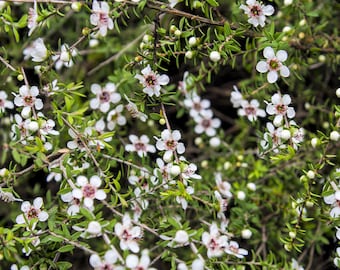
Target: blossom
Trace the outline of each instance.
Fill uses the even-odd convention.
[[[257,119],[257,117],[265,117],[266,115],[265,111],[264,110],[259,108],[259,102],[255,99],[254,99],[250,101],[244,100],[241,103],[241,107],[238,111],[238,115],[243,116],[247,116],[248,120],[251,122],[256,121]]]
[[[224,249],[227,247],[228,243],[228,237],[225,235],[220,235],[216,223],[212,223],[214,224],[211,224],[209,233],[207,232],[203,232],[202,237],[202,241],[205,246],[206,246],[207,250],[207,254],[208,258],[215,257],[219,257],[223,255],[224,253]]]
[[[324,200],[326,204],[330,204],[332,207],[331,211],[330,212],[330,216],[334,218],[336,218],[340,216],[340,190],[337,190],[332,194],[324,197]]]
[[[92,6],[92,10],[93,14],[91,14],[90,19],[91,24],[99,27],[99,32],[101,36],[106,36],[107,32],[107,29],[113,29],[113,21],[109,16],[110,9],[108,3],[107,3],[103,1],[98,2],[94,0]]]
[[[30,136],[29,135],[28,121],[28,119],[24,121],[20,115],[19,114],[15,114],[14,117],[15,123],[11,127],[11,136],[13,140],[20,140],[21,143],[25,145],[27,144],[26,138],[27,140],[31,140],[34,138]]]
[[[273,6],[269,5],[264,5],[260,2],[255,0],[247,0],[246,3],[248,5],[241,4],[240,9],[244,10],[244,13],[249,17],[248,22],[252,24],[255,28],[259,25],[264,28],[265,24],[266,16],[270,16],[274,13],[274,9]]]
[[[125,214],[122,219],[122,223],[119,222],[115,224],[115,228],[114,228],[116,236],[120,239],[120,248],[123,250],[130,250],[135,253],[139,252],[139,247],[137,242],[142,236],[142,231],[140,227],[138,226],[133,226],[129,214]]]
[[[149,144],[149,139],[146,135],[142,135],[139,139],[136,135],[131,134],[133,135],[129,135],[129,139],[132,144],[128,144],[125,146],[125,150],[129,152],[137,152],[138,156],[143,157],[147,155],[147,152],[151,152],[152,153],[156,152],[156,148],[152,145]]]
[[[173,153],[176,152],[179,154],[183,154],[185,151],[185,147],[183,143],[179,142],[181,138],[181,134],[179,130],[174,130],[172,131],[168,129],[166,129],[161,132],[161,138],[157,140],[156,144],[156,148],[161,151],[165,151],[163,157],[164,160],[167,161],[171,160]]]
[[[197,123],[194,129],[195,132],[199,134],[203,133],[204,132],[210,137],[215,136],[216,134],[216,129],[220,127],[221,123],[220,119],[216,118],[213,118],[213,114],[211,110],[206,110],[202,112],[201,111],[201,115],[194,118],[195,122]]]
[[[25,270],[29,270],[31,268],[29,266],[25,265],[21,266],[20,269],[18,267],[16,264],[12,264],[10,270]]]
[[[160,75],[155,72],[151,69],[150,65],[148,65],[148,66],[141,70],[141,74],[137,74],[136,73],[135,78],[139,80],[140,84],[144,86],[143,92],[147,94],[151,97],[154,95],[158,97],[160,94],[161,86],[166,85],[169,83],[169,78],[168,76],[164,74]]]
[[[231,92],[231,96],[230,97],[231,103],[232,103],[234,108],[236,108],[240,107],[243,101],[244,100],[242,95],[239,91],[237,87],[234,84],[233,89],[234,87],[234,91]]]
[[[28,33],[28,36],[30,36],[33,32],[37,26],[38,24],[38,19],[37,4],[36,0],[34,0],[34,8],[29,8],[28,17],[27,27],[30,29]]]
[[[47,58],[48,54],[47,48],[46,47],[42,38],[39,38],[32,42],[32,43],[30,46],[24,49],[23,54],[25,55],[25,59],[32,57],[32,61],[35,62],[42,62]]]
[[[188,109],[189,107],[190,111],[189,113],[191,117],[195,117],[201,114],[204,110],[209,109],[210,105],[211,105],[209,100],[205,99],[201,99],[201,97],[194,92],[191,92],[193,93],[184,100],[184,104]]]
[[[78,214],[80,211],[80,203],[81,203],[80,199],[74,197],[71,191],[67,193],[61,195],[62,202],[63,201],[69,203],[69,206],[67,210],[67,214],[71,216]],[[93,206],[88,208],[91,211],[93,211],[94,207]]]
[[[182,196],[176,196],[176,199],[177,203],[181,204],[183,210],[187,210],[186,209],[188,205],[186,198]],[[194,193],[194,188],[190,186],[188,186],[185,190],[188,196],[189,195],[190,195]]]
[[[61,44],[61,49],[60,54],[52,56],[52,60],[55,61],[55,66],[56,70],[59,70],[64,66],[68,68],[72,67],[74,63],[72,59],[72,57],[74,57],[78,55],[78,53],[76,49],[74,48],[70,48],[67,44],[63,44],[62,46]]]
[[[161,176],[162,180],[166,182],[170,180],[171,178],[170,174],[170,170],[171,164],[165,164],[163,160],[161,158],[157,158],[156,161],[156,163],[158,167],[153,170],[153,172],[154,176],[158,177]]]
[[[80,200],[83,200],[84,205],[88,208],[92,207],[94,203],[94,199],[100,200],[104,200],[106,198],[106,194],[104,190],[98,189],[100,186],[102,181],[101,180],[98,175],[94,175],[90,178],[90,182],[85,176],[81,175],[79,176],[78,176],[76,180],[76,184],[78,187],[74,188],[72,192],[73,197]]]
[[[293,258],[291,264],[292,270],[304,270],[304,267],[300,266],[298,262]]]
[[[112,270],[116,269],[114,265],[113,265],[117,260],[118,257],[116,251],[112,250],[107,250],[104,256],[104,260],[103,260],[96,254],[92,254],[89,259],[90,265],[96,270],[101,270],[105,269],[108,270]]]
[[[116,108],[110,111],[107,116],[107,126],[110,131],[114,130],[117,123],[120,126],[124,126],[126,123],[127,122],[125,116],[123,115],[122,114],[124,107],[122,104],[119,104]]]
[[[268,103],[266,108],[266,112],[270,115],[275,115],[273,122],[274,122],[274,125],[279,126],[280,123],[282,123],[283,117],[286,116],[289,118],[293,118],[295,115],[295,111],[293,107],[291,107],[287,106],[291,103],[291,99],[289,95],[284,93],[283,97],[280,93],[275,93],[271,98],[271,103]]]
[[[155,268],[150,268],[149,266],[151,262],[149,255],[147,250],[143,250],[140,258],[138,258],[138,256],[134,254],[129,254],[126,258],[126,265],[129,269],[134,270],[155,270]]]
[[[144,122],[147,120],[148,116],[145,114],[139,111],[136,104],[129,100],[129,99],[125,94],[124,96],[128,102],[129,103],[125,106],[126,108],[133,118],[137,118]]]
[[[47,119],[49,120],[42,120],[42,122],[39,130],[41,135],[46,136],[50,134],[51,135],[59,135],[59,131],[54,130],[55,125],[55,121],[51,119]]]
[[[43,222],[47,220],[49,216],[47,212],[41,209],[43,205],[43,199],[40,197],[34,198],[33,205],[29,202],[28,201],[24,201],[21,206],[21,211],[24,213],[19,215],[16,218],[16,223],[19,224],[23,224],[27,222],[25,221],[29,222],[33,219],[38,219],[38,220]]]
[[[260,143],[262,147],[262,148],[266,149],[271,145],[274,152],[279,152],[279,148],[285,148],[285,146],[281,141],[281,135],[282,127],[280,127],[276,129],[273,124],[268,122],[266,125],[268,132],[265,132],[264,134],[264,138]]]
[[[227,198],[231,198],[232,197],[232,193],[230,192],[231,186],[229,182],[223,181],[220,173],[216,173],[215,175],[215,179],[218,191],[225,197]]]
[[[114,83],[107,83],[104,88],[103,86],[102,88],[99,84],[92,84],[91,87],[91,92],[96,95],[96,98],[91,99],[90,102],[90,107],[93,109],[98,109],[98,107],[100,111],[105,113],[109,111],[111,102],[112,103],[118,103],[121,99],[120,93],[116,93],[116,87]]]
[[[0,91],[0,113],[3,113],[7,107],[7,109],[13,109],[14,107],[14,105],[12,101],[7,100],[8,95],[7,95],[5,91]]]
[[[67,147],[72,150],[77,149],[81,150],[79,151],[84,151],[86,150],[84,145],[80,137],[71,129],[70,130],[69,128],[68,133],[73,139],[72,141],[68,141],[67,143]]]
[[[190,163],[188,164],[184,164],[182,169],[181,176],[184,179],[182,180],[190,179],[194,179],[198,180],[201,179],[201,176],[197,174],[196,173],[197,167],[194,163]]]
[[[27,118],[28,118],[30,114],[33,107],[37,110],[41,110],[43,107],[43,103],[41,99],[36,97],[39,95],[39,91],[38,87],[34,86],[30,87],[24,85],[19,88],[19,95],[16,95],[14,100],[14,104],[19,107],[23,107],[23,109],[21,113],[22,117]]]
[[[243,258],[244,256],[248,255],[248,251],[242,248],[239,248],[239,244],[238,243],[234,241],[230,241],[227,245],[225,249],[225,253],[233,255],[239,258]]]
[[[262,60],[258,62],[256,66],[256,70],[261,73],[265,73],[268,72],[267,77],[268,82],[270,83],[274,83],[277,81],[278,77],[278,71],[282,77],[287,77],[291,74],[287,66],[283,65],[282,62],[286,61],[286,60],[288,56],[287,52],[284,50],[279,50],[275,55],[275,53],[272,47],[266,47],[263,52],[263,54],[266,59],[265,61]]]

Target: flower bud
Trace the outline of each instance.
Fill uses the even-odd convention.
[[[232,164],[228,161],[224,163],[223,166],[224,169],[227,170],[231,167]]]
[[[218,147],[218,145],[219,147],[221,143],[220,138],[216,137],[212,137],[209,141],[210,146],[214,148]]]
[[[83,5],[79,2],[72,2],[71,7],[73,11],[78,12],[79,12],[82,6]]]
[[[90,47],[93,48],[97,46],[98,46],[99,42],[97,39],[90,39],[89,44]]]
[[[323,63],[327,60],[326,59],[325,55],[319,55],[318,60]]]
[[[18,74],[20,75],[17,75],[17,79],[20,81],[23,81],[24,80],[24,76],[22,74]]]
[[[8,175],[9,172],[7,168],[3,168],[1,169],[0,170],[0,177],[4,177]]]
[[[96,235],[100,233],[101,231],[101,226],[99,222],[95,221],[91,221],[88,225],[87,231],[88,233]]]
[[[172,165],[174,166],[171,166],[170,170],[170,174],[173,176],[176,176],[180,174],[181,173],[181,169],[180,166],[176,165]]]
[[[174,240],[176,242],[179,244],[184,244],[188,243],[189,239],[189,236],[187,232],[183,230],[178,230],[176,233]]]
[[[204,268],[204,261],[202,259],[198,258],[196,259],[192,262],[192,270],[203,270]]]
[[[306,176],[310,179],[314,179],[315,178],[315,174],[314,171],[310,170],[309,170],[306,175],[308,175]]]
[[[237,194],[237,198],[240,200],[244,200],[246,197],[246,195],[244,191],[238,191]]]
[[[284,5],[287,6],[292,4],[293,2],[293,0],[284,0]]]
[[[60,55],[60,60],[64,62],[69,62],[70,60],[70,53],[67,51],[62,51]]]
[[[28,128],[30,131],[34,132],[38,130],[39,128],[39,126],[37,122],[33,121],[29,123]]]
[[[256,191],[256,187],[255,183],[249,182],[251,183],[247,183],[247,188],[252,191]]]
[[[311,140],[311,144],[314,149],[318,144],[319,142],[318,138],[312,138]]]
[[[185,53],[185,57],[189,59],[192,59],[193,55],[193,52],[192,51],[188,51]]]
[[[275,127],[280,127],[282,124],[282,120],[278,118],[274,118],[274,119],[273,123]]]
[[[330,134],[330,140],[334,141],[338,141],[340,136],[339,132],[335,131],[332,131]]]
[[[166,122],[164,118],[160,118],[162,119],[159,119],[159,124],[161,125],[165,125],[166,123]]]
[[[214,62],[216,62],[220,61],[221,57],[220,53],[217,51],[212,51],[209,56],[210,60]]]
[[[175,36],[180,37],[182,33],[182,30],[181,32],[178,28],[174,33]]]
[[[289,233],[289,237],[293,239],[296,238],[296,233],[294,231],[290,231]]]
[[[337,88],[336,91],[336,95],[339,99],[340,97],[340,88]]]
[[[243,229],[241,233],[242,238],[245,239],[250,239],[252,235],[252,234],[251,230],[247,229]]]
[[[281,138],[285,140],[288,140],[291,136],[291,134],[289,130],[286,129],[282,131],[281,134]]]
[[[197,43],[197,38],[195,37],[190,37],[188,41],[189,45],[190,47],[191,45],[191,47],[196,45]]]

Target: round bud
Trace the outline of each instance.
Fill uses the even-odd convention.
[[[202,7],[202,5],[201,1],[194,1],[193,4],[193,8],[197,9],[201,7]]]
[[[293,0],[284,0],[284,5],[287,6],[292,4],[293,2]]]
[[[314,171],[310,170],[306,173],[306,174],[309,179],[314,179],[315,178],[315,174]]]
[[[201,137],[196,137],[194,141],[194,142],[197,146],[201,145],[203,141]]]
[[[285,33],[290,31],[293,29],[289,26],[285,26],[282,30],[282,32],[286,32]]]
[[[304,32],[300,32],[298,35],[299,39],[304,39],[305,37],[305,33]]]
[[[292,248],[291,244],[285,244],[284,247],[285,250],[289,252],[290,252]]]
[[[197,38],[195,37],[190,37],[188,41],[188,42],[191,47],[196,45],[197,43]]]
[[[78,12],[79,12],[82,6],[83,5],[79,2],[72,2],[71,7],[73,11]]]
[[[101,227],[100,223],[96,221],[91,221],[88,225],[87,231],[88,233],[96,235],[100,233],[102,228]]]
[[[318,59],[319,61],[324,63],[326,60],[326,59],[325,55],[319,55]]]
[[[176,233],[174,240],[176,242],[180,244],[184,244],[188,243],[189,239],[189,236],[187,232],[183,230],[178,230]]]
[[[281,119],[276,117],[276,119],[275,117],[273,122],[274,126],[279,127],[282,125],[282,120]]]
[[[143,41],[146,43],[150,42],[152,40],[152,36],[147,34],[143,36]]]
[[[305,109],[308,110],[310,109],[311,105],[309,102],[306,102],[304,105]]]
[[[166,123],[166,122],[164,118],[160,118],[162,119],[159,119],[159,124],[161,125],[165,125]]]
[[[247,188],[252,191],[256,191],[256,187],[255,183],[249,182],[251,183],[247,183]]]
[[[9,173],[8,169],[7,168],[4,168],[0,169],[0,177],[4,177],[8,175]]]
[[[246,197],[246,195],[244,191],[238,191],[237,194],[237,198],[240,200],[244,200]]]
[[[70,60],[70,53],[66,51],[62,51],[60,55],[60,60],[64,62],[69,62]]]
[[[20,75],[17,75],[17,79],[20,81],[23,81],[24,80],[24,76],[22,74],[18,74]]]
[[[212,51],[209,56],[210,60],[214,62],[216,62],[220,61],[221,57],[220,53],[217,51]]]
[[[180,166],[176,165],[172,165],[174,166],[171,166],[170,170],[170,174],[173,176],[176,176],[180,174],[181,173],[181,169]]]
[[[231,166],[232,164],[228,161],[227,161],[223,164],[223,168],[226,170],[228,170]]]
[[[27,110],[23,109],[21,113],[21,115],[24,119],[28,119],[31,115],[31,110]]]
[[[209,163],[208,162],[207,160],[203,160],[201,163],[201,165],[203,168],[207,168]]]
[[[99,42],[97,39],[90,39],[89,43],[89,47],[94,48],[94,47],[98,46]]]
[[[182,30],[181,32],[178,28],[174,33],[175,36],[180,37],[182,33]]]
[[[336,91],[336,95],[339,99],[340,97],[340,88],[337,88]]]
[[[310,208],[314,206],[314,203],[311,201],[306,201],[306,207]]]
[[[283,130],[282,130],[281,134],[281,138],[285,140],[288,140],[291,136],[291,134],[289,130],[285,129]]]
[[[189,59],[192,59],[193,55],[193,52],[192,51],[188,51],[185,53],[185,57]]]
[[[198,258],[196,259],[192,262],[192,266],[191,269],[194,270],[204,270],[204,261],[202,259]]]
[[[296,237],[296,233],[292,231],[289,232],[289,237],[293,239]]]
[[[306,20],[304,19],[302,19],[299,23],[300,26],[304,26],[306,24]]]
[[[339,132],[337,131],[332,131],[330,134],[330,140],[334,141],[338,141],[340,136]]]
[[[241,233],[242,238],[245,239],[250,239],[252,235],[252,234],[251,230],[247,229],[243,229]]]
[[[177,30],[179,29],[174,25],[171,25],[170,28],[170,32],[173,33]]]
[[[216,137],[212,137],[209,141],[210,146],[214,148],[218,147],[218,145],[219,147],[221,143],[220,138]]]
[[[86,36],[90,34],[91,33],[91,29],[87,27],[84,27],[82,30],[82,35]]]
[[[28,126],[28,129],[33,132],[37,131],[39,128],[39,126],[37,122],[33,121],[31,121]]]
[[[319,141],[318,138],[312,138],[311,140],[311,144],[314,149],[318,144]]]
[[[188,270],[188,268],[185,263],[179,263],[177,266],[177,270]]]
[[[329,122],[326,121],[322,123],[322,127],[325,129],[328,129],[329,127]]]

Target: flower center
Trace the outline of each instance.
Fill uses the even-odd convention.
[[[82,190],[84,197],[94,198],[92,197],[94,197],[96,192],[96,188],[90,184],[86,184],[82,189]]]
[[[29,220],[35,218],[37,218],[39,213],[39,210],[34,207],[32,207],[28,210],[27,215],[27,219]]]
[[[177,146],[177,142],[175,140],[169,139],[171,140],[167,140],[165,144],[166,144],[168,150],[175,150],[176,146]]]
[[[280,62],[279,61],[275,59],[271,59],[269,62],[269,66],[271,70],[275,70],[274,71],[279,69],[280,65]]]
[[[211,123],[210,119],[204,119],[201,124],[204,128],[209,128],[211,124]]]
[[[35,99],[31,96],[25,96],[23,99],[25,104],[28,106],[33,106],[34,100]]]
[[[109,102],[110,100],[110,93],[106,92],[108,91],[104,91],[100,94],[99,98],[101,103]]]
[[[252,6],[250,9],[251,15],[255,17],[257,17],[261,15],[262,14],[262,10],[260,6],[254,5],[256,6]]]
[[[210,249],[214,250],[218,248],[219,246],[215,240],[216,239],[211,239],[211,240],[208,246],[209,246]]]
[[[280,104],[276,105],[276,110],[278,114],[282,114],[283,115],[285,114],[287,110],[287,106],[283,104]]]
[[[229,250],[232,252],[237,254],[239,252],[239,248],[238,248],[235,246],[231,245],[230,247],[229,245]]]
[[[145,77],[145,81],[147,86],[155,86],[156,82],[156,77],[153,75],[149,75]]]
[[[244,108],[246,115],[256,115],[256,108],[252,106],[248,106]]]
[[[141,142],[138,142],[134,144],[136,150],[138,151],[143,150],[141,151],[146,151],[146,149],[145,144]]]
[[[101,267],[101,270],[113,270],[112,266],[106,263],[106,264]]]
[[[127,240],[131,238],[131,236],[128,230],[125,229],[123,232],[122,237],[123,240]]]
[[[2,99],[0,99],[0,107],[4,107],[5,103],[6,102]]]
[[[198,102],[196,103],[194,103],[193,106],[194,110],[199,111],[201,111],[202,107],[200,103]]]
[[[106,13],[104,13],[100,12],[99,15],[99,20],[101,24],[106,25],[108,24],[108,19],[109,19]]]

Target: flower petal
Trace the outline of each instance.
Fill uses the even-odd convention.
[[[268,59],[271,59],[275,57],[275,53],[272,47],[266,47],[263,52],[264,57]]]
[[[264,61],[259,61],[256,66],[256,70],[261,73],[264,73],[268,71],[268,66],[266,62]]]
[[[267,75],[267,81],[270,83],[275,83],[277,81],[278,77],[278,73],[275,71],[269,71]]]

